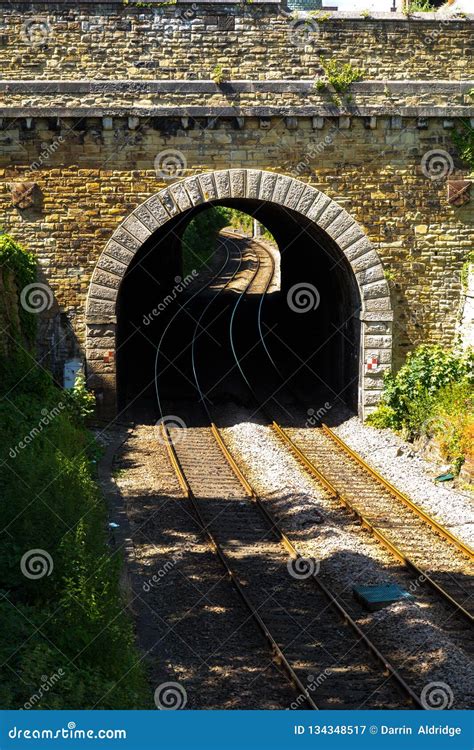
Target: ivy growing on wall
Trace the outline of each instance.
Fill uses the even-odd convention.
[[[452,132],[452,140],[457,148],[460,159],[468,166],[471,174],[474,174],[474,130],[470,124],[469,120],[461,119],[458,127]]]
[[[27,285],[35,281],[37,274],[37,262],[34,255],[26,251],[9,235],[0,233],[0,268],[9,270],[13,277],[19,294]],[[37,316],[36,316],[19,305],[19,316],[21,331],[17,332],[31,343],[34,339],[36,331]]]

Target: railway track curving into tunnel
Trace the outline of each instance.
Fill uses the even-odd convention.
[[[205,327],[205,319],[222,290],[208,300],[197,319],[191,349],[192,368],[204,424],[183,434],[179,427],[169,427],[164,420],[161,427],[168,454],[183,493],[190,501],[196,518],[255,623],[263,634],[273,655],[299,692],[298,701],[312,708],[423,708],[420,700],[396,669],[355,622],[349,613],[319,578],[316,561],[304,558],[250,485],[228,449],[220,431],[214,423],[197,367],[196,350],[199,334]],[[261,263],[257,260],[253,273],[234,303],[230,319],[230,331],[239,306],[258,273]],[[271,281],[271,273],[261,294],[260,308]]]

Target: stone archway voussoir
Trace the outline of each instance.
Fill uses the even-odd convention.
[[[338,245],[338,238],[347,230],[355,224],[355,222],[351,215],[344,209],[341,209],[341,211],[331,223],[331,224],[326,227],[325,230],[332,238]]]
[[[360,292],[362,333],[360,384],[361,390],[361,416],[366,408],[376,404],[383,386],[383,371],[390,366],[392,338],[391,328],[393,317],[389,288],[379,256],[362,229],[344,208],[316,188],[288,175],[254,169],[235,168],[193,175],[167,186],[146,200],[125,218],[114,232],[99,259],[91,279],[86,308],[87,339],[85,351],[90,351],[90,382],[102,390],[109,409],[113,410],[115,399],[115,355],[111,342],[115,336],[116,304],[120,285],[135,254],[154,233],[174,217],[204,203],[228,199],[259,200],[266,201],[297,212],[313,222],[330,236],[341,250],[352,268]],[[365,368],[365,357],[369,355],[378,357],[379,369],[368,374]],[[370,336],[375,325],[387,332],[383,337]]]
[[[121,227],[123,228],[142,244],[144,242],[152,235],[152,231],[146,227],[134,213],[129,216],[122,222]]]
[[[213,173],[204,173],[198,177],[199,182],[201,189],[202,194],[205,202],[209,202],[218,199],[217,189],[213,177]]]

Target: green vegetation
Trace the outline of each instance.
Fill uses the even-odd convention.
[[[215,250],[217,237],[220,230],[229,223],[223,208],[211,206],[194,217],[185,229],[182,240],[183,256],[183,274],[185,277],[194,270],[198,270],[209,262]]]
[[[460,119],[459,123],[460,127],[454,130],[452,134],[452,139],[458,151],[460,159],[468,166],[472,175],[474,172],[474,130],[471,126],[469,120]],[[472,98],[473,94],[471,90],[470,95]]]
[[[223,83],[228,79],[224,71],[222,66],[220,64],[216,64],[213,69],[211,75],[211,79],[218,85]]]
[[[338,93],[345,94],[352,83],[361,80],[365,74],[365,69],[355,67],[350,63],[341,64],[338,60],[328,59],[321,57],[320,60],[326,78],[316,81],[316,87],[318,91],[324,90],[330,85]]]
[[[396,375],[389,374],[385,379],[383,400],[377,410],[367,418],[367,423],[378,428],[390,427],[412,440],[422,436],[434,438],[442,454],[453,466],[457,472],[474,445],[474,353],[445,350],[441,346],[423,344],[407,356],[406,362]]]
[[[0,708],[5,709],[23,708],[78,709],[90,708],[113,709],[143,708],[148,706],[147,688],[130,621],[124,611],[124,605],[119,587],[120,556],[112,553],[107,540],[107,511],[95,479],[99,448],[83,421],[92,413],[94,400],[81,378],[72,391],[62,391],[22,345],[33,333],[32,314],[20,311],[21,331],[15,331],[17,342],[6,356],[0,357],[0,495],[2,499],[2,530],[0,534],[0,662],[3,666],[0,687]],[[21,249],[10,237],[3,235],[0,239],[0,263],[13,271],[18,291],[36,279],[35,257]]]
[[[98,450],[97,445],[83,425],[83,416],[90,413],[91,399],[82,382],[74,392],[64,392],[55,387],[50,376],[39,367],[30,355],[19,349],[14,355],[0,361],[0,455],[4,466],[0,482],[3,531],[0,536],[0,615],[3,625],[0,636],[0,661],[5,664],[0,687],[0,706],[4,709],[24,707],[35,694],[34,707],[56,709],[129,709],[147,707],[146,686],[129,619],[125,613],[119,586],[120,558],[112,554],[107,542],[105,504],[94,479]],[[49,573],[35,579],[24,575],[30,550],[43,550],[50,556],[44,564]],[[40,686],[54,675],[58,680],[45,691]]]
[[[245,234],[252,236],[253,232],[253,217],[250,215],[238,210],[229,208],[223,208],[227,217],[228,223],[231,227]],[[261,237],[270,241],[274,241],[273,235],[264,227],[262,227],[262,233]]]
[[[461,272],[461,281],[463,289],[467,289],[468,285],[470,268],[474,265],[474,249],[468,253],[467,258],[462,267]]]
[[[404,12],[408,14],[418,12],[434,12],[438,9],[433,5],[431,4],[430,0],[406,0],[405,8]]]
[[[37,272],[36,260],[34,255],[27,252],[7,234],[0,234],[0,267],[9,270],[13,276],[17,289],[20,290],[35,281]],[[36,331],[37,316],[20,306],[18,311],[21,330],[13,332],[20,338],[29,342],[33,342]]]
[[[385,269],[384,272],[384,278],[389,282],[393,282],[397,279],[395,271],[392,269]]]
[[[236,209],[220,206],[212,206],[196,215],[185,229],[182,240],[183,254],[183,274],[186,276],[209,262],[215,250],[217,237],[222,228],[229,226],[251,236],[253,231],[253,218],[249,215]],[[272,235],[265,228],[261,236],[266,239],[273,240]]]
[[[314,18],[319,22],[323,22],[323,23],[331,19],[331,15],[329,12],[325,12],[320,10],[312,10],[308,12],[308,15]]]

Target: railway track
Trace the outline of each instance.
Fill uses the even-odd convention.
[[[358,517],[360,521],[391,554],[405,565],[418,581],[429,586],[454,612],[472,625],[474,618],[474,554],[472,550],[429,514],[400,492],[341,440],[334,431],[324,424],[309,429],[283,428],[274,418],[274,412],[283,413],[284,407],[277,399],[267,398],[262,408],[257,398],[257,408],[264,413],[278,437],[319,484]],[[283,379],[262,335],[262,319],[265,288],[258,310],[258,329],[263,350],[277,377],[276,389],[281,393]],[[251,393],[256,391],[239,359],[237,352],[233,346],[236,363]]]
[[[312,708],[381,708],[422,707],[419,699],[396,670],[363,632],[322,581],[318,579],[316,561],[303,559],[293,544],[266,509],[236,464],[211,416],[196,364],[197,333],[204,329],[206,317],[217,295],[210,298],[197,321],[192,346],[192,367],[201,406],[208,425],[185,431],[161,424],[169,456],[183,492],[192,504],[196,517],[253,619],[266,639],[273,654],[299,692],[298,700]],[[258,261],[253,273],[232,309],[230,328],[239,304],[254,282],[260,266]],[[262,293],[262,298],[271,280],[270,276]]]
[[[463,618],[472,624],[473,620],[474,593],[472,553],[467,546],[425,512],[382,481],[377,474],[355,454],[326,426],[309,430],[282,427],[275,422],[271,425],[277,435],[315,479],[334,497],[356,514],[363,525],[397,558],[413,572],[421,582],[428,585]]]
[[[216,426],[189,429],[184,438],[178,428],[163,428],[170,458],[184,493],[190,500],[200,524],[227,571],[228,575],[258,626],[267,640],[274,655],[311,708],[383,708],[422,707],[417,697],[391,664],[386,660],[317,576],[317,563],[300,556],[296,548],[268,512],[234,463]],[[317,694],[311,693],[311,684],[317,680]]]

